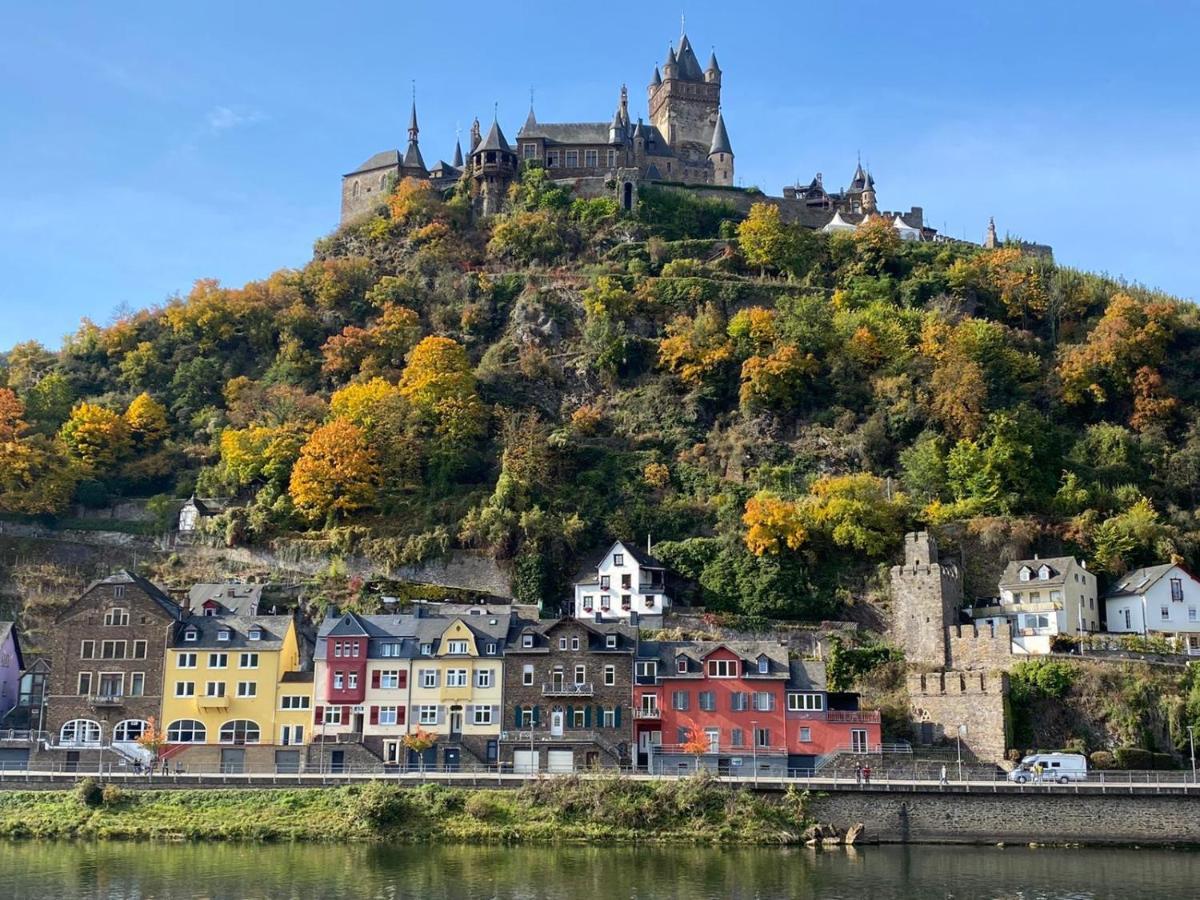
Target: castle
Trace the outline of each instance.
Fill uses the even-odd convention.
[[[531,103],[526,120],[510,143],[496,118],[484,137],[477,117],[472,125],[467,155],[456,140],[452,161],[427,167],[421,151],[415,97],[410,115],[407,148],[377,153],[342,178],[341,222],[345,223],[377,208],[398,178],[428,179],[437,189],[449,191],[468,178],[477,214],[490,215],[501,211],[507,189],[524,165],[539,165],[580,197],[611,196],[626,211],[634,207],[639,186],[650,183],[716,198],[745,214],[753,203],[770,203],[780,208],[782,219],[827,232],[852,231],[871,217],[887,219],[903,240],[948,240],[926,225],[921,206],[900,213],[879,208],[874,177],[859,161],[848,187],[828,191],[819,172],[809,184],[788,186],[776,197],[734,187],[735,157],[721,103],[723,73],[713,52],[703,69],[686,34],[681,35],[677,50],[672,44],[661,67],[656,65],[647,88],[647,119],[631,115],[627,88],[622,85],[612,120],[568,123],[539,122]],[[989,239],[997,241],[993,226]]]

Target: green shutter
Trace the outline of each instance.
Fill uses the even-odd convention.
[[[533,723],[535,726],[540,725],[540,706],[535,705],[533,708]]]
[[[622,706],[619,704],[614,707],[614,726],[618,728],[621,726],[621,716]]]
[[[589,704],[584,710],[585,714],[584,724],[585,728],[590,728],[592,724],[592,708]]]
[[[573,726],[573,706],[570,705],[566,706],[565,723],[565,728],[570,730]]]
[[[522,724],[522,707],[518,706],[514,706],[514,723],[515,727],[520,728]]]

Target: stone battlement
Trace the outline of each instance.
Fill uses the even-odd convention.
[[[1008,687],[1008,676],[1005,672],[952,670],[943,672],[909,674],[906,680],[909,693],[912,698],[934,696],[984,694],[1006,694]]]
[[[947,645],[948,665],[956,669],[970,670],[987,669],[1006,669],[1013,663],[1013,632],[1011,624],[1006,622],[981,626],[974,624],[948,626],[947,631]]]

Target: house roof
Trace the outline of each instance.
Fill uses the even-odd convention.
[[[572,144],[608,144],[610,140],[610,123],[598,122],[570,123],[527,123],[517,135],[521,138],[539,138],[549,143]]]
[[[403,166],[406,168],[416,169],[422,172],[427,171],[423,158],[416,140],[410,140],[406,150],[403,162]]]
[[[1008,587],[1020,588],[1028,584],[1050,585],[1061,585],[1065,583],[1067,571],[1077,562],[1074,557],[1049,557],[1043,558],[1011,561],[1005,568],[999,581],[1001,589]],[[1028,581],[1021,581],[1018,576],[1022,567],[1028,567],[1035,576],[1043,565],[1049,568],[1049,578],[1044,580],[1033,577]]]
[[[700,66],[689,39],[683,34],[680,41],[680,47],[677,55],[678,77],[683,80],[698,81],[704,81],[704,73]]]
[[[1195,579],[1178,565],[1171,563],[1166,563],[1153,566],[1138,568],[1126,574],[1113,585],[1106,593],[1105,597],[1137,596],[1145,593],[1172,570],[1179,569],[1189,576],[1194,581]]]
[[[662,641],[658,642],[642,642],[639,646],[637,659],[659,659],[661,677],[698,677],[703,675],[703,661],[722,648],[731,651],[746,665],[739,677],[778,680],[788,679],[791,675],[787,648],[778,642],[766,641]],[[770,662],[768,674],[760,674],[757,670],[757,661],[762,656],[766,656]],[[677,660],[681,655],[688,660],[689,672],[680,674],[677,669]]]
[[[807,660],[790,660],[789,665],[789,678],[787,686],[788,690],[809,691],[827,691],[825,666],[822,662]]]
[[[648,552],[639,550],[636,545],[618,540],[602,551],[597,551],[587,556],[577,569],[572,583],[582,585],[597,584],[599,580],[599,566],[603,561],[618,545],[637,562],[640,567],[652,569],[667,569],[664,564]]]
[[[541,640],[548,641],[550,634],[564,625],[577,625],[588,631],[594,640],[589,644],[589,649],[601,650],[605,648],[602,642],[610,635],[616,635],[620,638],[618,650],[628,652],[637,646],[638,629],[618,620],[607,620],[598,622],[593,619],[568,617],[547,621],[535,621],[518,617],[513,618],[508,638],[508,645],[515,650],[520,650],[521,636],[527,633],[534,633]],[[548,648],[548,643],[542,643],[536,649],[544,650]]]
[[[174,644],[175,648],[243,649],[278,650],[282,648],[287,632],[293,621],[291,616],[228,616],[216,617],[193,615],[185,619],[175,638]],[[196,641],[184,640],[185,631],[195,628],[200,633]],[[248,635],[254,627],[261,629],[262,637],[258,640],[250,640]],[[230,635],[228,640],[218,640],[218,633],[223,629],[229,629]]]
[[[710,148],[710,154],[721,152],[732,155],[732,150],[724,121],[722,112],[718,110],[718,116]]]
[[[284,684],[295,683],[312,683],[314,679],[314,672],[310,669],[302,671],[291,671],[282,673],[280,680]]]
[[[257,610],[265,585],[260,583],[252,584],[238,583],[195,584],[188,591],[189,608],[194,611],[199,609],[210,600],[216,602],[227,612],[240,615],[254,614]]]
[[[384,168],[398,167],[401,163],[401,157],[398,150],[393,149],[376,153],[356,168],[347,174],[350,175],[362,173]]]
[[[183,618],[184,612],[180,605],[161,589],[141,576],[123,569],[106,577],[92,582],[79,598],[82,599],[95,588],[103,584],[116,585],[133,585],[137,587],[151,599],[172,619],[179,620]]]
[[[16,627],[14,622],[10,621],[0,621],[0,645],[2,645],[11,637],[12,642],[16,653],[17,670],[24,670],[24,664]]]
[[[483,140],[481,145],[472,152],[478,152],[490,150],[507,152],[512,153],[511,148],[504,135],[496,119],[492,124],[487,135]]]

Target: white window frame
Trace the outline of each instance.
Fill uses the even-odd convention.
[[[244,669],[257,669],[259,664],[259,654],[256,652],[244,652],[240,654],[239,663],[239,668]]]
[[[487,689],[493,687],[493,670],[489,669],[478,669],[475,674],[475,687],[482,689]]]
[[[257,697],[257,682],[253,681],[239,681],[237,687],[237,697],[242,698],[253,698]]]
[[[213,652],[208,654],[208,669],[224,669],[228,667],[228,654],[224,652]]]
[[[437,705],[430,705],[424,704],[417,707],[418,715],[418,724],[423,725],[436,725],[438,717],[438,709]]]
[[[493,725],[493,711],[491,705],[477,705],[473,707],[472,720],[472,724],[479,726]]]

